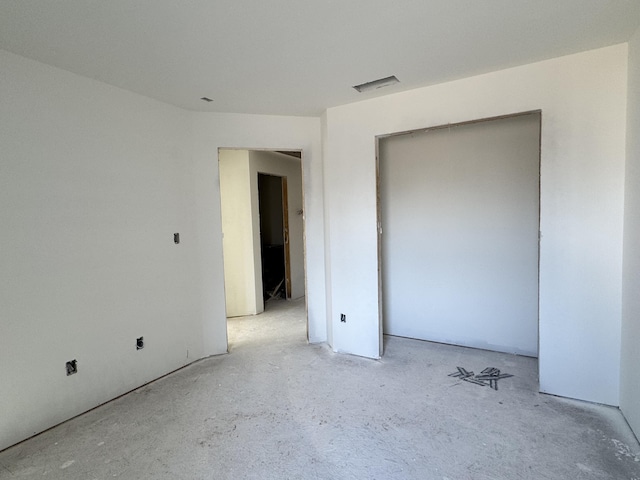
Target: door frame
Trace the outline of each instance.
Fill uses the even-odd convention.
[[[383,134],[375,136],[375,154],[376,198],[377,246],[378,292],[379,355],[382,356],[384,352],[384,328],[382,258],[382,214],[380,168],[380,141],[387,138],[415,133],[425,133],[430,131],[473,124],[490,121],[505,119],[532,114],[539,114],[538,167],[538,237],[537,246],[538,256],[537,275],[538,349],[537,361],[539,367],[540,359],[540,251],[540,244],[542,236],[540,228],[541,210],[541,179],[542,127],[542,109],[536,109],[508,114],[471,120],[449,124],[444,124],[422,128]]]
[[[305,198],[305,191],[304,150],[300,148],[286,148],[288,147],[276,148],[242,147],[223,147],[219,146],[217,150],[216,160],[219,164],[221,151],[232,150],[279,153],[284,154],[290,152],[296,156],[299,154],[301,178],[301,186],[302,206],[303,210],[299,212],[302,216],[302,233],[304,284],[305,320],[307,341],[309,341],[309,324],[308,301],[307,261],[306,217],[304,214]],[[220,178],[218,174],[217,184],[218,182],[218,188],[217,195],[221,206],[221,202]],[[226,311],[226,286],[223,281],[223,289],[225,293],[223,297],[225,304],[224,310]],[[225,327],[227,339],[227,347],[228,345],[228,323],[225,318]],[[224,262],[222,262],[223,274],[224,279]]]

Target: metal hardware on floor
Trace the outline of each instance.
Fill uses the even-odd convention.
[[[448,376],[458,378],[464,381],[482,386],[488,386],[497,391],[498,389],[498,380],[512,377],[513,375],[505,373],[501,373],[499,369],[492,367],[487,367],[478,375],[474,375],[474,372],[471,372],[461,367],[456,367],[458,371],[448,375]]]

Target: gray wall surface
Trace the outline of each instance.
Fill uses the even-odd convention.
[[[637,369],[640,364],[640,285],[640,204],[640,123],[640,28],[635,34],[629,45],[629,70],[627,122],[627,152],[625,198],[624,248],[623,267],[622,320],[622,333],[620,399],[620,407],[636,435],[640,438],[640,376]]]
[[[387,137],[380,140],[380,179],[382,234],[382,278],[384,331],[389,334],[534,356],[538,354],[538,267],[540,115],[536,113]]]

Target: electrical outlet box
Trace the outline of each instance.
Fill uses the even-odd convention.
[[[342,323],[346,323],[346,314],[340,314],[340,320]]]
[[[66,362],[66,375],[69,376],[77,373],[77,361],[76,359]]]
[[[140,350],[144,348],[144,338],[142,337],[140,337],[136,339],[136,350]]]

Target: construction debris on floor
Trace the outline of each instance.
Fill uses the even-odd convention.
[[[498,389],[498,380],[512,377],[513,375],[505,373],[501,374],[499,369],[492,367],[485,368],[480,374],[476,375],[472,371],[468,371],[461,367],[456,367],[458,371],[450,374],[447,376],[459,378],[467,382],[468,382],[483,386],[489,386],[497,391]]]

